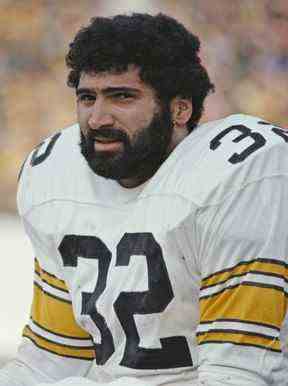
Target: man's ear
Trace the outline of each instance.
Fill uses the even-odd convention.
[[[174,123],[174,125],[181,127],[185,126],[186,127],[188,122],[191,117],[193,111],[192,102],[191,100],[177,97],[175,97],[171,102],[170,106],[172,119]]]

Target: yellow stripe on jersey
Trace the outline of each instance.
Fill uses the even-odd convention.
[[[252,273],[254,272],[266,274],[271,275],[276,275],[282,277],[288,277],[288,266],[281,262],[276,260],[260,259],[256,259],[248,262],[242,262],[235,266],[231,268],[217,272],[213,274],[202,280],[201,287],[202,289],[210,286],[219,284],[224,282],[235,277],[244,275],[250,272]]]
[[[279,334],[287,309],[287,294],[285,294],[285,286],[287,282],[288,272],[287,264],[275,259],[263,259],[259,258],[248,262],[243,262],[233,267],[215,273],[203,279],[200,294],[200,323],[197,335],[198,344],[215,343],[231,343],[241,345],[253,346],[280,352]]]
[[[34,293],[31,314],[31,319],[44,329],[55,334],[79,339],[84,338],[89,338],[89,335],[77,324],[75,320],[71,303],[45,292],[36,284],[34,284]]]
[[[73,358],[88,360],[94,360],[95,356],[95,352],[92,348],[82,347],[76,347],[59,344],[44,338],[34,332],[27,326],[26,326],[23,333],[24,337],[28,338],[38,347],[54,354],[66,357]]]
[[[211,331],[197,336],[197,340],[199,345],[209,343],[229,343],[248,346],[251,346],[268,349],[274,351],[280,352],[281,351],[279,339],[271,339],[251,334],[252,335],[242,333],[224,332],[226,333],[220,332]]]
[[[251,322],[273,326],[280,329],[287,309],[287,298],[284,293],[276,289],[259,287],[256,285],[250,285],[240,284],[232,288],[228,288],[221,292],[206,298],[200,299],[200,323],[214,321],[218,319],[233,319],[245,322]]]
[[[68,292],[68,289],[64,281],[60,279],[59,280],[56,276],[49,273],[41,268],[39,263],[37,259],[35,259],[35,273],[38,274],[42,281],[46,282],[47,283],[53,287],[60,289],[63,291]]]
[[[65,282],[41,268],[39,262],[35,258],[35,271],[39,279],[34,284],[34,290],[33,301],[31,311],[31,320],[38,326],[44,330],[53,334],[73,339],[90,339],[90,335],[85,331],[76,323],[73,312],[72,304],[69,296],[68,289]]]

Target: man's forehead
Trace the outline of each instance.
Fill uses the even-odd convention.
[[[95,73],[92,72],[86,73],[85,72],[81,74],[78,87],[82,87],[102,89],[113,87],[127,87],[143,89],[144,88],[150,88],[141,79],[139,75],[139,68],[135,67],[129,67],[127,71],[122,72],[118,73],[114,71],[110,71]]]

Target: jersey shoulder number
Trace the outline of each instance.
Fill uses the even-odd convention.
[[[268,140],[275,142],[277,137],[286,143],[288,143],[288,130],[286,130],[266,121],[261,120],[256,117],[245,116],[239,115],[231,116],[232,120],[231,125],[226,125],[210,142],[210,150],[215,151],[221,148],[222,142],[227,136],[232,136],[232,143],[241,144],[241,142],[246,140],[247,146],[239,152],[233,152],[227,161],[231,164],[236,164],[245,161],[248,157],[262,148],[266,145]],[[274,135],[274,141],[272,140]],[[229,123],[229,118],[227,120]]]
[[[66,156],[72,153],[73,143],[79,141],[79,130],[77,125],[71,127],[55,133],[36,146],[24,161],[21,167],[18,178],[18,193],[17,198],[20,214],[26,211],[33,203],[36,197],[40,199],[42,192],[49,192],[52,180],[56,174],[65,167],[63,161],[68,158]]]

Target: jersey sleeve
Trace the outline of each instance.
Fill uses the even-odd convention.
[[[221,203],[203,208],[199,212],[194,224],[198,237],[197,244],[197,262],[201,276],[201,284],[199,300],[200,306],[200,321],[197,331],[197,336],[199,351],[199,377],[206,385],[257,385],[284,384],[287,379],[288,364],[282,349],[287,343],[287,330],[282,328],[287,311],[288,279],[288,236],[287,232],[288,214],[287,206],[288,188],[288,175],[274,175],[267,178],[253,182],[237,191],[231,193]]]
[[[68,288],[63,280],[41,268],[39,261],[35,258],[35,265],[34,292],[30,318],[28,323],[23,330],[23,338],[18,350],[17,358],[0,370],[0,386],[36,385],[40,382],[55,382],[70,376],[86,376],[95,357],[93,343],[89,335],[83,329],[79,327],[74,318],[73,310]]]
[[[17,358],[0,370],[0,386],[12,386],[35,385],[41,382],[55,382],[73,376],[85,377],[89,370],[95,357],[93,342],[89,334],[78,325],[75,319],[69,289],[62,277],[61,270],[57,265],[53,254],[53,250],[46,239],[31,224],[27,215],[32,210],[31,203],[33,198],[30,193],[30,170],[31,155],[25,162],[19,184],[18,195],[18,206],[25,230],[31,241],[35,256],[34,290],[30,318],[23,331],[23,338],[18,350]]]
[[[77,324],[74,318],[72,305],[68,289],[64,281],[42,269],[37,259],[35,259],[35,267],[34,290],[33,301],[29,323],[25,327],[23,333],[23,337],[28,339],[34,345],[42,350],[56,355],[60,357],[78,359],[90,361],[94,359],[94,355],[93,344],[89,335],[81,328]]]

